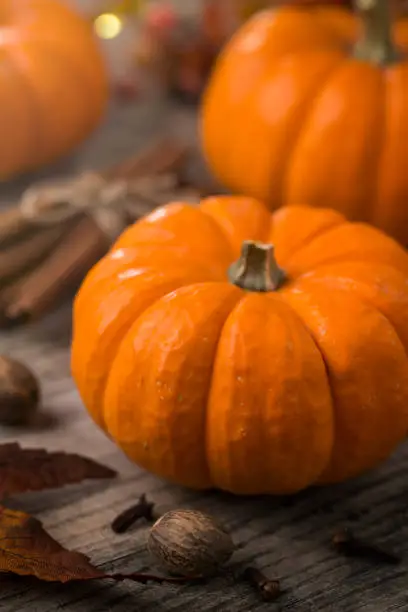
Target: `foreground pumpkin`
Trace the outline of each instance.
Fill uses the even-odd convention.
[[[83,140],[98,124],[105,108],[108,96],[107,77],[104,62],[90,25],[85,19],[68,7],[64,0],[0,0],[0,181],[44,165],[69,152]]]
[[[408,426],[408,255],[396,242],[369,225],[348,222],[336,211],[292,206],[271,215],[261,203],[247,198],[225,196],[205,199],[198,208],[182,203],[172,203],[155,211],[126,230],[111,250],[89,273],[75,300],[72,357],[72,372],[83,400],[93,418],[133,461],[154,473],[182,485],[195,488],[214,487],[241,494],[294,492],[315,483],[337,482],[354,476],[382,462],[406,435]]]
[[[203,100],[202,117],[202,133],[203,145],[210,167],[220,180],[233,191],[262,199],[274,210],[281,205],[301,202],[318,207],[331,206],[352,219],[367,221],[383,229],[408,246],[408,173],[405,167],[408,156],[408,18],[401,19],[392,25],[389,0],[354,0],[358,15],[339,7],[314,7],[288,6],[259,13],[239,30],[221,54]]]

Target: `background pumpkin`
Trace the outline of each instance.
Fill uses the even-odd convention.
[[[408,19],[400,19],[392,26],[388,0],[356,0],[355,5],[360,8],[360,17],[343,8],[287,6],[257,14],[239,30],[220,55],[204,97],[202,111],[202,133],[203,147],[210,167],[219,179],[233,191],[262,199],[273,209],[285,204],[302,203],[318,207],[333,207],[352,219],[370,221],[408,246],[408,173],[405,166],[408,155]]]
[[[291,493],[314,483],[337,482],[356,475],[384,460],[406,435],[408,424],[408,254],[393,240],[369,225],[348,222],[336,211],[295,206],[283,208],[272,216],[262,204],[249,198],[224,196],[206,199],[197,208],[178,202],[159,209],[129,228],[87,276],[75,300],[73,323],[72,372],[83,401],[93,418],[132,460],[155,474],[192,488],[215,487],[240,494]],[[239,257],[243,239],[275,244],[275,250],[255,242],[245,242],[239,265],[228,267]],[[287,273],[282,280],[275,262]]]
[[[108,93],[104,62],[89,23],[60,0],[0,0],[0,179],[7,179],[16,174],[39,167],[53,161],[80,143],[99,122],[106,105]]]

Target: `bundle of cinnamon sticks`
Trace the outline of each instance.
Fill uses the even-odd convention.
[[[58,305],[76,289],[88,271],[106,252],[125,226],[156,207],[172,199],[184,198],[194,202],[206,192],[212,192],[207,186],[191,185],[185,179],[185,166],[192,152],[186,145],[171,138],[164,138],[149,144],[133,157],[97,173],[87,173],[63,182],[35,185],[25,193],[19,202],[0,213],[0,327],[10,327],[38,319]]]

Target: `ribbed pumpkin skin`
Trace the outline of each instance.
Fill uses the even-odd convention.
[[[221,182],[235,192],[262,199],[273,210],[283,205],[303,203],[313,206],[335,208],[352,220],[361,220],[374,224],[408,246],[408,174],[405,167],[408,152],[408,19],[399,20],[394,29],[394,37],[403,55],[403,60],[385,67],[353,59],[351,53],[359,32],[357,19],[344,8],[286,7],[259,13],[240,29],[220,55],[204,97],[202,111],[202,142],[209,165]]]
[[[369,225],[349,222],[338,212],[297,206],[286,207],[271,215],[264,205],[250,198],[225,196],[206,199],[196,208],[183,203],[172,203],[132,225],[87,276],[75,300],[73,321],[72,372],[81,396],[91,416],[136,464],[175,483],[198,489],[214,487],[240,494],[280,494],[298,491],[310,485],[343,481],[379,464],[405,438],[408,427],[408,254],[393,240]],[[289,278],[278,291],[267,293],[245,292],[227,281],[227,268],[239,255],[244,238],[274,243],[278,262]]]
[[[52,162],[78,145],[98,124],[105,109],[108,95],[108,82],[103,59],[89,23],[65,4],[57,0],[0,0],[0,181]]]

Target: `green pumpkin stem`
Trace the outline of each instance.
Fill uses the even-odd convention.
[[[359,59],[383,65],[388,65],[398,60],[399,54],[393,40],[392,28],[393,24],[391,3],[390,0],[354,0],[354,5],[355,11],[359,14],[362,25],[362,34],[354,49],[354,56]]]
[[[238,261],[231,265],[228,272],[229,280],[235,285],[247,291],[262,292],[276,291],[281,286],[285,279],[285,273],[278,265],[275,258],[274,250],[274,246],[270,244],[265,244],[254,241],[244,241],[242,246],[241,255]]]

